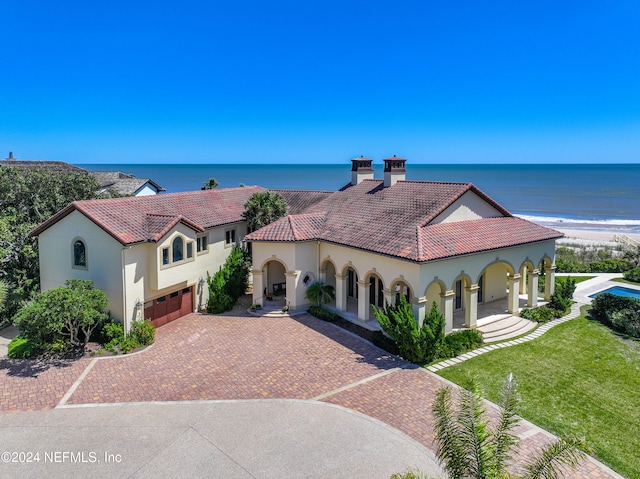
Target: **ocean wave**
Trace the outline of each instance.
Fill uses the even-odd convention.
[[[604,219],[598,220],[579,218],[562,217],[540,216],[520,214],[515,214],[515,216],[540,224],[548,226],[587,229],[611,229],[636,231],[640,230],[640,220],[636,219]]]

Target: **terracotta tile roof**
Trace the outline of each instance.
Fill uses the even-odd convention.
[[[505,209],[470,183],[447,183],[408,181],[401,181],[389,188],[384,188],[381,180],[365,180],[358,185],[348,186],[318,202],[309,205],[302,214],[288,216],[245,237],[250,241],[299,241],[315,239],[419,262],[533,242],[560,237],[561,233],[514,217]],[[493,206],[502,217],[435,225],[429,225],[437,216],[464,194],[471,191]]]
[[[243,221],[244,204],[252,194],[265,189],[257,186],[248,187],[208,190],[138,197],[132,197],[74,202],[34,229],[31,234],[37,235],[73,211],[79,211],[116,239],[123,244],[128,244],[151,241],[157,241],[180,221],[197,231],[202,231],[207,228]]]
[[[310,207],[317,203],[326,199],[331,196],[334,192],[328,191],[298,190],[293,190],[275,189],[271,191],[281,194],[284,198],[288,206],[288,210],[289,214],[298,214],[303,212]]]
[[[517,217],[511,216],[507,217],[487,218],[475,220],[436,224],[418,228],[419,261],[426,261],[514,246],[562,237],[563,233],[531,222]]]

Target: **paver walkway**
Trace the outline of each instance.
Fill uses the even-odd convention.
[[[367,342],[335,326],[305,314],[297,317],[268,319],[245,316],[205,316],[192,314],[157,329],[156,344],[145,351],[131,356],[100,359],[85,359],[72,363],[39,369],[25,366],[28,362],[1,361],[0,365],[6,372],[1,378],[2,412],[53,408],[79,404],[178,400],[280,398],[313,399],[348,407],[391,425],[433,450],[431,406],[435,391],[447,382],[436,375],[391,356]],[[520,431],[524,453],[528,454],[537,446],[550,440],[550,434],[524,421]],[[596,478],[619,477],[592,461],[585,461],[578,470],[565,476],[576,478]]]

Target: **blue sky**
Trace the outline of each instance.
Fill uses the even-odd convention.
[[[392,2],[306,1],[78,1],[6,0],[0,4],[1,33],[0,62],[0,158],[12,151],[22,159],[57,159],[74,163],[340,163],[361,154],[377,160],[395,154],[417,163],[640,163],[640,1],[445,2],[406,0]]]

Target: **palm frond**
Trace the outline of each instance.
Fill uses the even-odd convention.
[[[470,390],[464,389],[460,390],[460,411],[457,419],[459,424],[459,440],[463,448],[467,453],[468,476],[479,479],[487,478],[491,471],[489,470],[492,454],[491,435],[489,427],[489,422],[485,414],[485,409],[479,385],[474,379],[471,384]]]
[[[561,439],[545,447],[539,456],[535,458],[525,466],[525,474],[522,479],[558,479],[559,476],[557,470],[558,466],[563,465],[574,469],[584,457],[589,449],[584,439],[569,437],[571,438]]]
[[[501,471],[505,469],[511,457],[511,450],[518,444],[519,440],[517,436],[511,432],[518,424],[520,420],[517,415],[519,400],[517,393],[517,384],[511,372],[502,388],[501,398],[501,409],[499,419],[495,428],[492,432],[494,448],[493,454],[491,459],[492,469],[495,471]]]
[[[435,441],[437,445],[436,456],[443,464],[446,471],[451,479],[462,479],[466,477],[467,466],[465,454],[465,450],[460,443],[460,432],[456,419],[456,415],[453,406],[452,388],[445,387],[437,391],[436,395],[436,399],[432,408],[435,420],[434,431],[435,429]]]

